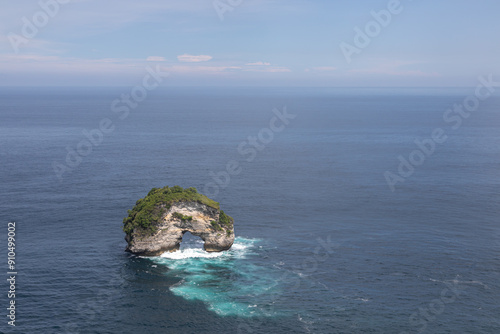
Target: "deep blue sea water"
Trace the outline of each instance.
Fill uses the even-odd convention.
[[[0,230],[3,270],[7,277],[7,223],[15,220],[17,269],[16,328],[6,325],[7,283],[2,280],[0,333],[500,333],[500,96],[489,97],[456,129],[442,119],[446,110],[475,92],[473,88],[437,89],[162,88],[153,92],[123,119],[109,107],[115,99],[130,92],[129,87],[109,88],[7,88],[0,91]],[[236,241],[230,252],[205,254],[197,237],[187,237],[180,252],[153,258],[140,258],[124,252],[125,244],[121,221],[138,198],[144,197],[152,187],[191,186],[210,193],[235,220]],[[413,141],[429,139],[435,128],[442,128],[448,138],[392,192],[383,175],[387,170],[397,174],[400,155],[406,158],[418,147]],[[105,117],[113,122],[114,130],[72,169],[57,177],[52,164],[65,164],[66,154],[86,138],[81,131],[96,129]],[[238,161],[242,172],[231,176],[228,186],[213,187],[211,173],[220,174],[231,160]],[[295,116],[281,131],[268,131],[273,116],[284,109]],[[264,141],[254,153],[239,153],[238,146],[259,133]]]

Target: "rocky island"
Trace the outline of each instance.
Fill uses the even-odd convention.
[[[153,188],[146,197],[137,201],[133,209],[128,210],[128,215],[123,221],[123,229],[126,234],[125,240],[129,243],[125,251],[144,256],[157,256],[167,251],[173,252],[179,249],[184,233],[189,232],[193,235],[198,236],[204,241],[204,249],[208,252],[217,252],[228,250],[234,242],[234,220],[222,211],[218,203],[201,194],[194,188],[183,188],[179,186],[169,187],[160,188]]]

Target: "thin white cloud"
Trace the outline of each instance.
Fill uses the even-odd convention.
[[[394,60],[392,61],[380,61],[376,66],[365,68],[357,69],[353,69],[348,72],[355,74],[374,75],[402,76],[415,77],[437,77],[442,76],[436,72],[427,72],[421,69],[415,67],[415,65],[420,65],[424,63],[413,61],[400,61]]]
[[[93,59],[65,58],[54,56],[37,55],[33,54],[25,55],[0,54],[0,71],[8,72],[39,73],[76,73],[123,73],[136,72],[144,68],[144,64],[138,60],[132,59],[121,59],[111,58]]]
[[[241,67],[235,66],[173,66],[168,68],[166,68],[170,71],[176,73],[211,73],[224,72],[241,70]]]
[[[249,72],[259,72],[276,73],[280,73],[291,72],[291,70],[285,67],[272,67],[270,68],[250,68],[244,69],[244,71]]]
[[[167,61],[167,59],[163,57],[159,56],[150,56],[148,57],[147,57],[146,61],[158,62],[162,62]]]
[[[39,62],[52,62],[59,61],[61,58],[57,56],[51,56],[31,54],[22,54],[18,55],[12,54],[3,54],[5,55],[0,55],[0,61],[3,62],[9,62],[14,64],[18,63]]]
[[[327,66],[323,67],[315,67],[311,68],[315,71],[322,72],[328,72],[337,70],[337,68],[335,67],[330,67]]]
[[[207,55],[194,55],[185,54],[177,56],[177,59],[181,62],[203,62],[211,60],[214,57]]]
[[[260,62],[248,63],[244,65],[251,66],[269,66],[272,64],[268,62],[266,62],[258,61]]]
[[[348,71],[351,73],[358,74],[376,74],[394,76],[401,76],[424,77],[440,77],[441,75],[436,72],[426,72],[419,70],[390,70],[374,68],[375,69],[361,69]]]

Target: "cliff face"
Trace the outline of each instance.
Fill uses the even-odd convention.
[[[140,228],[134,228],[126,237],[128,245],[126,250],[136,254],[148,256],[156,256],[161,254],[166,251],[175,251],[179,249],[183,234],[187,232],[200,237],[204,242],[204,249],[209,252],[217,252],[228,250],[232,245],[234,241],[234,222],[232,218],[226,215],[219,209],[194,201],[179,201],[167,205],[163,205],[162,213],[158,221],[154,232],[147,232]]]

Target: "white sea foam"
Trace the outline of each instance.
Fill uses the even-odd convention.
[[[173,259],[177,259],[198,258],[214,258],[219,257],[224,255],[224,253],[220,252],[206,252],[205,250],[197,248],[188,248],[173,252],[167,252],[163,253],[160,257],[164,258]]]
[[[162,258],[171,259],[177,260],[175,259],[203,258],[214,258],[233,255],[240,256],[245,254],[245,251],[253,246],[254,242],[258,241],[258,239],[249,239],[237,237],[235,241],[230,250],[226,252],[207,252],[200,247],[196,247],[194,243],[189,245],[188,244],[188,248],[181,248],[180,250],[173,252],[166,252],[159,256]],[[195,242],[196,244],[201,245],[204,243],[200,240]]]
[[[244,250],[251,246],[251,245],[240,243],[234,243],[231,248],[231,249],[236,250]]]

